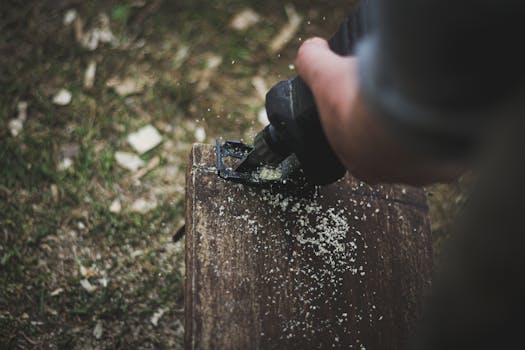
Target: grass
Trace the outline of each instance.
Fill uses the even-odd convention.
[[[255,116],[264,103],[251,84],[252,76],[260,75],[269,86],[295,73],[288,68],[301,41],[293,40],[277,57],[267,54],[266,45],[286,21],[282,3],[276,0],[263,3],[245,0],[212,1],[196,0],[170,1],[150,0],[142,7],[134,6],[135,1],[24,1],[6,0],[0,10],[0,181],[0,348],[15,349],[47,348],[64,349],[102,348],[116,349],[180,348],[182,343],[184,260],[182,243],[172,243],[171,237],[183,222],[184,178],[185,165],[197,125],[205,128],[209,143],[217,137],[250,139],[260,127]],[[125,136],[147,124],[153,124],[163,134],[164,143],[141,157],[146,161],[159,156],[161,164],[136,182],[131,173],[115,164],[114,154],[116,150],[131,151]],[[347,11],[347,2],[294,1],[295,6],[308,20],[301,28],[296,38],[331,34]],[[112,31],[120,41],[114,46],[103,44],[94,51],[85,50],[76,42],[73,27],[62,24],[65,11],[75,8],[87,29],[94,25],[100,12],[108,15]],[[122,98],[105,85],[111,77],[147,77],[151,82],[141,94]],[[227,27],[232,15],[249,6],[261,14],[261,22],[244,32],[235,32]],[[17,115],[17,104],[20,100],[29,102],[28,118],[20,135],[12,137],[7,124]],[[97,62],[95,86],[87,91],[82,85],[84,71],[90,59]],[[62,87],[74,95],[71,104],[61,107],[51,103],[51,96]],[[129,208],[139,198],[155,199],[158,206],[146,213],[136,213]],[[214,55],[223,60],[216,70],[207,72],[206,63]],[[116,198],[122,203],[122,211],[116,214],[108,209]],[[165,312],[156,327],[149,320],[159,309]],[[102,336],[96,340],[92,331],[100,321],[103,326]],[[72,158],[72,166],[64,170],[59,167],[64,157]],[[88,280],[96,289],[90,292],[81,286],[81,280]]]

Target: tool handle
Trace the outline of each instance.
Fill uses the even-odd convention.
[[[275,135],[275,143],[281,149],[285,149],[296,155],[307,178],[314,184],[326,184],[334,182],[343,176],[346,171],[329,145],[322,128],[318,112],[313,95],[310,89],[300,77],[297,76],[280,82],[270,89],[266,96],[266,111]],[[353,14],[346,19],[328,42],[331,50],[340,55],[350,55],[354,53],[355,45],[366,29],[364,11],[363,6],[367,4],[364,0]]]

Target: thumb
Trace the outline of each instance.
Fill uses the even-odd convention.
[[[342,63],[343,58],[332,51],[330,49],[327,41],[321,38],[315,37],[305,41],[301,46],[298,51],[295,64],[298,74],[307,84],[311,89],[315,91],[319,85],[324,85],[323,80],[332,75],[332,71],[336,77],[339,71],[338,69]]]

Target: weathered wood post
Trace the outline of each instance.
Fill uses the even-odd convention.
[[[431,241],[425,194],[419,189],[397,186],[368,186],[348,176],[337,183],[306,193],[279,193],[224,181],[216,175],[214,147],[207,145],[194,145],[187,173],[186,226],[185,349],[311,349],[315,348],[368,349],[401,349],[416,325],[421,310],[423,297],[429,286],[432,266]]]

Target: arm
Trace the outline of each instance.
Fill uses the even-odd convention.
[[[439,0],[368,1],[371,22],[370,33],[359,45],[356,58],[342,58],[331,53],[321,39],[305,42],[299,50],[296,65],[299,73],[310,86],[314,93],[327,138],[342,161],[353,174],[369,181],[399,181],[417,184],[449,180],[459,174],[490,134],[496,121],[513,113],[521,113],[524,107],[522,96],[525,78],[525,54],[517,46],[524,26],[525,6],[514,0],[465,2],[454,2]]]
[[[360,91],[355,57],[340,57],[329,50],[326,40],[315,38],[306,41],[300,48],[297,56],[296,65],[299,74],[311,88],[315,97],[324,130],[331,145],[342,162],[353,175],[368,182],[402,182],[416,185],[439,181],[449,181],[460,175],[463,167],[434,160],[420,155],[400,143],[385,127],[372,109],[364,100]]]

